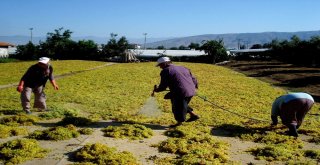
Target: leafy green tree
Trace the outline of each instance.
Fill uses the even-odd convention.
[[[181,50],[186,50],[188,48],[183,45],[181,45],[181,47],[180,45],[178,49]]]
[[[163,50],[166,48],[162,45],[163,46],[159,46],[155,49]]]
[[[308,41],[302,40],[298,37],[294,35],[294,36],[291,37],[291,40],[284,40],[282,41],[274,40],[270,43],[271,47],[271,58],[279,60],[284,62],[289,63],[308,66],[309,65],[315,66],[320,64],[320,37],[313,37]]]
[[[178,48],[176,47],[171,47],[170,50],[178,50]]]
[[[198,43],[194,43],[192,41],[188,47],[191,49],[199,50],[200,46],[200,44]]]
[[[261,49],[263,46],[260,44],[256,44],[252,45],[250,49]]]
[[[76,52],[77,59],[90,60],[95,59],[93,60],[97,60],[99,59],[98,54],[98,46],[94,41],[90,40],[80,40],[79,42],[78,40]]]
[[[118,41],[117,43],[119,51],[120,56],[121,55],[124,55],[126,50],[129,48],[129,43],[127,39],[125,38],[127,37],[122,36]]]
[[[246,49],[246,46],[243,44],[241,44],[240,47],[240,49]]]
[[[16,55],[12,57],[23,60],[34,60],[38,58],[39,51],[38,53],[38,50],[40,49],[31,42],[29,42],[25,45],[19,45],[17,46]]]
[[[312,58],[312,64],[313,66],[318,65],[320,65],[320,36],[313,36],[312,38],[311,36],[310,43],[310,51]]]
[[[200,50],[206,51],[204,52],[207,53],[209,57],[211,62],[214,63],[223,61],[229,59],[229,56],[228,56],[225,48],[223,44],[223,40],[221,39],[217,41],[215,40],[204,40],[202,43],[202,47],[201,45]]]
[[[125,51],[129,48],[129,43],[126,38],[127,37],[122,36],[117,42],[116,36],[117,38],[117,34],[113,33],[110,34],[111,37],[107,44],[105,45],[103,45],[103,53],[105,57],[108,57],[121,56],[125,55]]]
[[[59,28],[59,29],[54,30],[54,33],[47,33],[47,37],[45,42],[40,42],[40,46],[42,55],[57,59],[69,59],[72,57],[74,57],[74,51],[76,47],[76,42],[71,40],[71,36],[72,32],[69,30],[67,30],[63,31],[63,28]]]

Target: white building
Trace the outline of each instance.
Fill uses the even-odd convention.
[[[136,56],[153,57],[162,56],[160,55],[171,56],[198,56],[205,55],[207,54],[203,51],[195,50],[168,50],[152,49],[153,50],[147,49],[146,50],[140,49],[130,49],[129,51],[133,52]]]
[[[15,49],[15,45],[5,42],[0,42],[0,58],[5,58],[10,56],[8,55],[12,53],[11,52]]]

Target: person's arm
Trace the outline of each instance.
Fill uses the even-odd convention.
[[[198,89],[198,82],[196,78],[191,74],[191,71],[190,74],[192,78],[194,85],[195,83],[195,88]]]
[[[273,125],[273,126],[278,124],[278,117],[280,113],[280,107],[282,103],[283,99],[283,97],[279,97],[273,102],[271,112],[271,117],[272,121],[271,125]]]
[[[54,79],[52,80],[50,80],[50,81],[56,91],[57,89],[58,91],[59,87]]]
[[[30,78],[31,74],[32,74],[34,66],[30,66],[32,67],[29,67],[27,71],[25,73],[21,78],[19,83],[17,89],[18,92],[22,92],[24,87],[25,81],[26,80],[29,78]]]
[[[158,87],[156,86],[154,86],[154,92],[160,92],[166,90],[166,88],[167,88],[169,84],[168,79],[169,78],[168,73],[169,75],[168,71],[163,70],[160,75],[161,77],[161,79],[160,83]]]
[[[275,115],[271,115],[272,122],[271,125],[274,126],[278,124],[278,117]]]
[[[25,80],[20,80],[19,85],[18,83],[17,91],[21,93],[23,91],[24,81]]]
[[[50,64],[49,67],[50,71],[49,75],[49,79],[51,83],[55,90],[58,90],[59,88],[59,87],[56,82],[53,75],[53,68]]]

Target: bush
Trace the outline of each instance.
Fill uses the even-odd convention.
[[[0,138],[6,138],[12,136],[27,135],[28,133],[26,129],[26,128],[13,127],[9,126],[3,125],[0,124]]]
[[[129,125],[131,124],[125,124],[121,126],[109,126],[106,128],[102,129],[102,130],[105,134],[105,136],[117,138],[128,138],[132,140],[137,140],[151,137],[153,134],[153,133],[152,129],[148,128],[145,127],[145,126],[137,124]]]
[[[0,145],[0,160],[4,161],[5,164],[18,164],[34,158],[40,158],[45,157],[48,151],[48,150],[41,148],[36,140],[24,139],[17,139],[1,144]]]
[[[35,116],[29,115],[15,115],[13,116],[5,117],[1,119],[0,120],[0,124],[11,126],[27,126],[32,125],[39,120],[39,118]]]
[[[92,120],[84,117],[76,117],[72,116],[68,116],[64,118],[63,117],[62,121],[61,121],[56,124],[61,125],[67,125],[71,124],[77,126],[87,126],[91,124],[92,124]]]
[[[40,140],[67,140],[69,139],[78,137],[80,134],[81,133],[77,132],[76,127],[72,125],[68,125],[65,127],[60,126],[56,127],[41,131],[39,130],[34,131],[33,133],[28,136],[30,138]]]
[[[94,131],[93,129],[89,128],[82,128],[84,129],[80,129],[78,132],[81,134],[87,135],[91,135]]]
[[[75,154],[75,160],[81,162],[85,163],[89,162],[97,164],[112,165],[123,165],[127,164],[134,165],[138,164],[136,159],[131,153],[126,151],[118,153],[117,153],[115,148],[111,148],[106,145],[98,143],[94,144],[87,144],[82,148],[78,150]]]
[[[269,161],[287,161],[293,159],[297,159],[301,158],[302,155],[299,151],[286,148],[286,146],[268,145],[269,146],[254,148],[247,151],[250,152],[259,159],[263,159]]]
[[[177,154],[177,159],[173,160],[168,161],[175,164],[214,164],[227,163],[229,158],[227,153],[228,149],[228,145],[222,142],[216,140],[210,133],[210,128],[205,126],[195,126],[191,124],[184,124],[186,125],[179,126],[173,130],[166,131],[166,134],[172,137],[160,143],[158,146],[159,151],[162,152]],[[160,159],[159,161],[167,161],[169,160],[164,160]]]
[[[318,159],[316,160],[320,161],[320,150],[306,150],[305,152],[304,150],[304,155],[307,157],[309,157],[313,159]]]
[[[67,116],[77,116],[79,112],[77,110],[71,109],[65,109],[58,107],[53,107],[49,112],[40,114],[39,117],[46,119],[61,118]]]

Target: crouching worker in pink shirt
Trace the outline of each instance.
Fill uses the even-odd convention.
[[[289,128],[288,135],[296,137],[298,137],[297,129],[300,127],[306,114],[312,107],[314,103],[314,100],[312,96],[306,93],[292,93],[284,95],[283,95],[279,97],[273,102],[271,114],[272,124],[270,125],[277,125],[278,123],[278,117],[279,115],[281,119],[283,124],[287,126]]]

